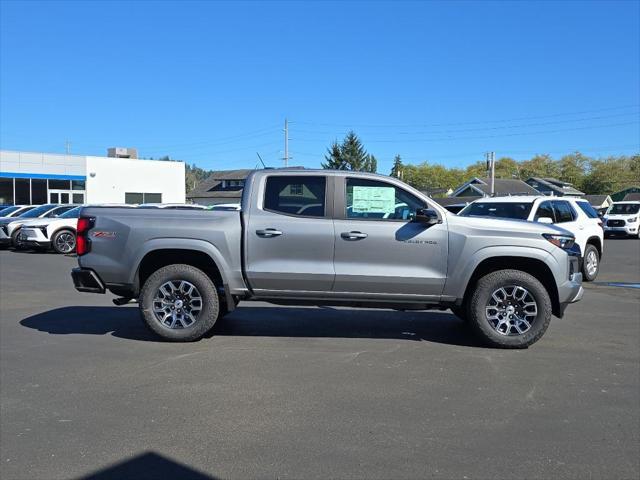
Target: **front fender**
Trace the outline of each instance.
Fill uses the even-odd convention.
[[[490,246],[484,247],[474,252],[463,265],[459,265],[451,271],[444,288],[443,297],[448,298],[462,299],[465,293],[468,284],[474,272],[483,261],[493,258],[518,257],[530,258],[541,261],[547,265],[556,278],[559,267],[566,268],[558,263],[558,259],[545,250],[540,248],[514,245],[502,245],[498,246]],[[465,254],[462,258],[467,258]]]

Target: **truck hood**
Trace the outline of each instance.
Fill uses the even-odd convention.
[[[528,236],[533,235],[541,235],[545,233],[571,235],[575,235],[564,229],[554,225],[524,220],[519,220],[489,217],[463,217],[455,215],[449,215],[448,219],[451,229],[455,230],[455,226],[458,225],[477,230],[477,234],[481,234],[486,231],[488,235],[498,232],[506,234],[506,236],[524,234]]]

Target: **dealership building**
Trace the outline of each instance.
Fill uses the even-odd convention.
[[[110,148],[106,157],[26,152],[0,150],[0,204],[89,203],[185,203],[185,167],[184,162],[138,159],[136,149]]]

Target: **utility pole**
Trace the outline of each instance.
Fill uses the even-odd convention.
[[[288,131],[288,121],[285,117],[284,130],[284,149],[285,147],[284,154],[284,168],[288,167],[289,154],[288,147],[289,138]]]
[[[65,143],[65,151],[66,155],[69,155],[71,151],[71,142],[68,140],[66,140]]]
[[[490,180],[490,187],[491,197],[495,196],[495,152],[487,152],[486,155],[487,168]]]

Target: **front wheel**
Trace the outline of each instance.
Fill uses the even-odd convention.
[[[61,254],[69,254],[74,252],[76,245],[76,236],[74,232],[69,230],[60,230],[53,235],[51,242],[53,248],[56,253]]]
[[[600,257],[597,248],[591,244],[587,244],[585,249],[585,253],[583,258],[583,262],[582,271],[584,280],[590,282],[595,280],[598,274],[599,270],[599,261]]]
[[[478,335],[490,346],[501,348],[525,348],[533,344],[543,336],[551,320],[552,308],[549,295],[544,286],[533,275],[517,270],[501,270],[486,275],[479,280],[472,293],[468,310],[470,323]]]
[[[161,268],[151,275],[145,282],[142,288],[139,299],[140,309],[143,320],[152,331],[167,340],[178,342],[194,341],[199,339],[212,329],[219,315],[220,303],[215,286],[209,277],[202,271],[192,266],[183,264],[173,264]]]

